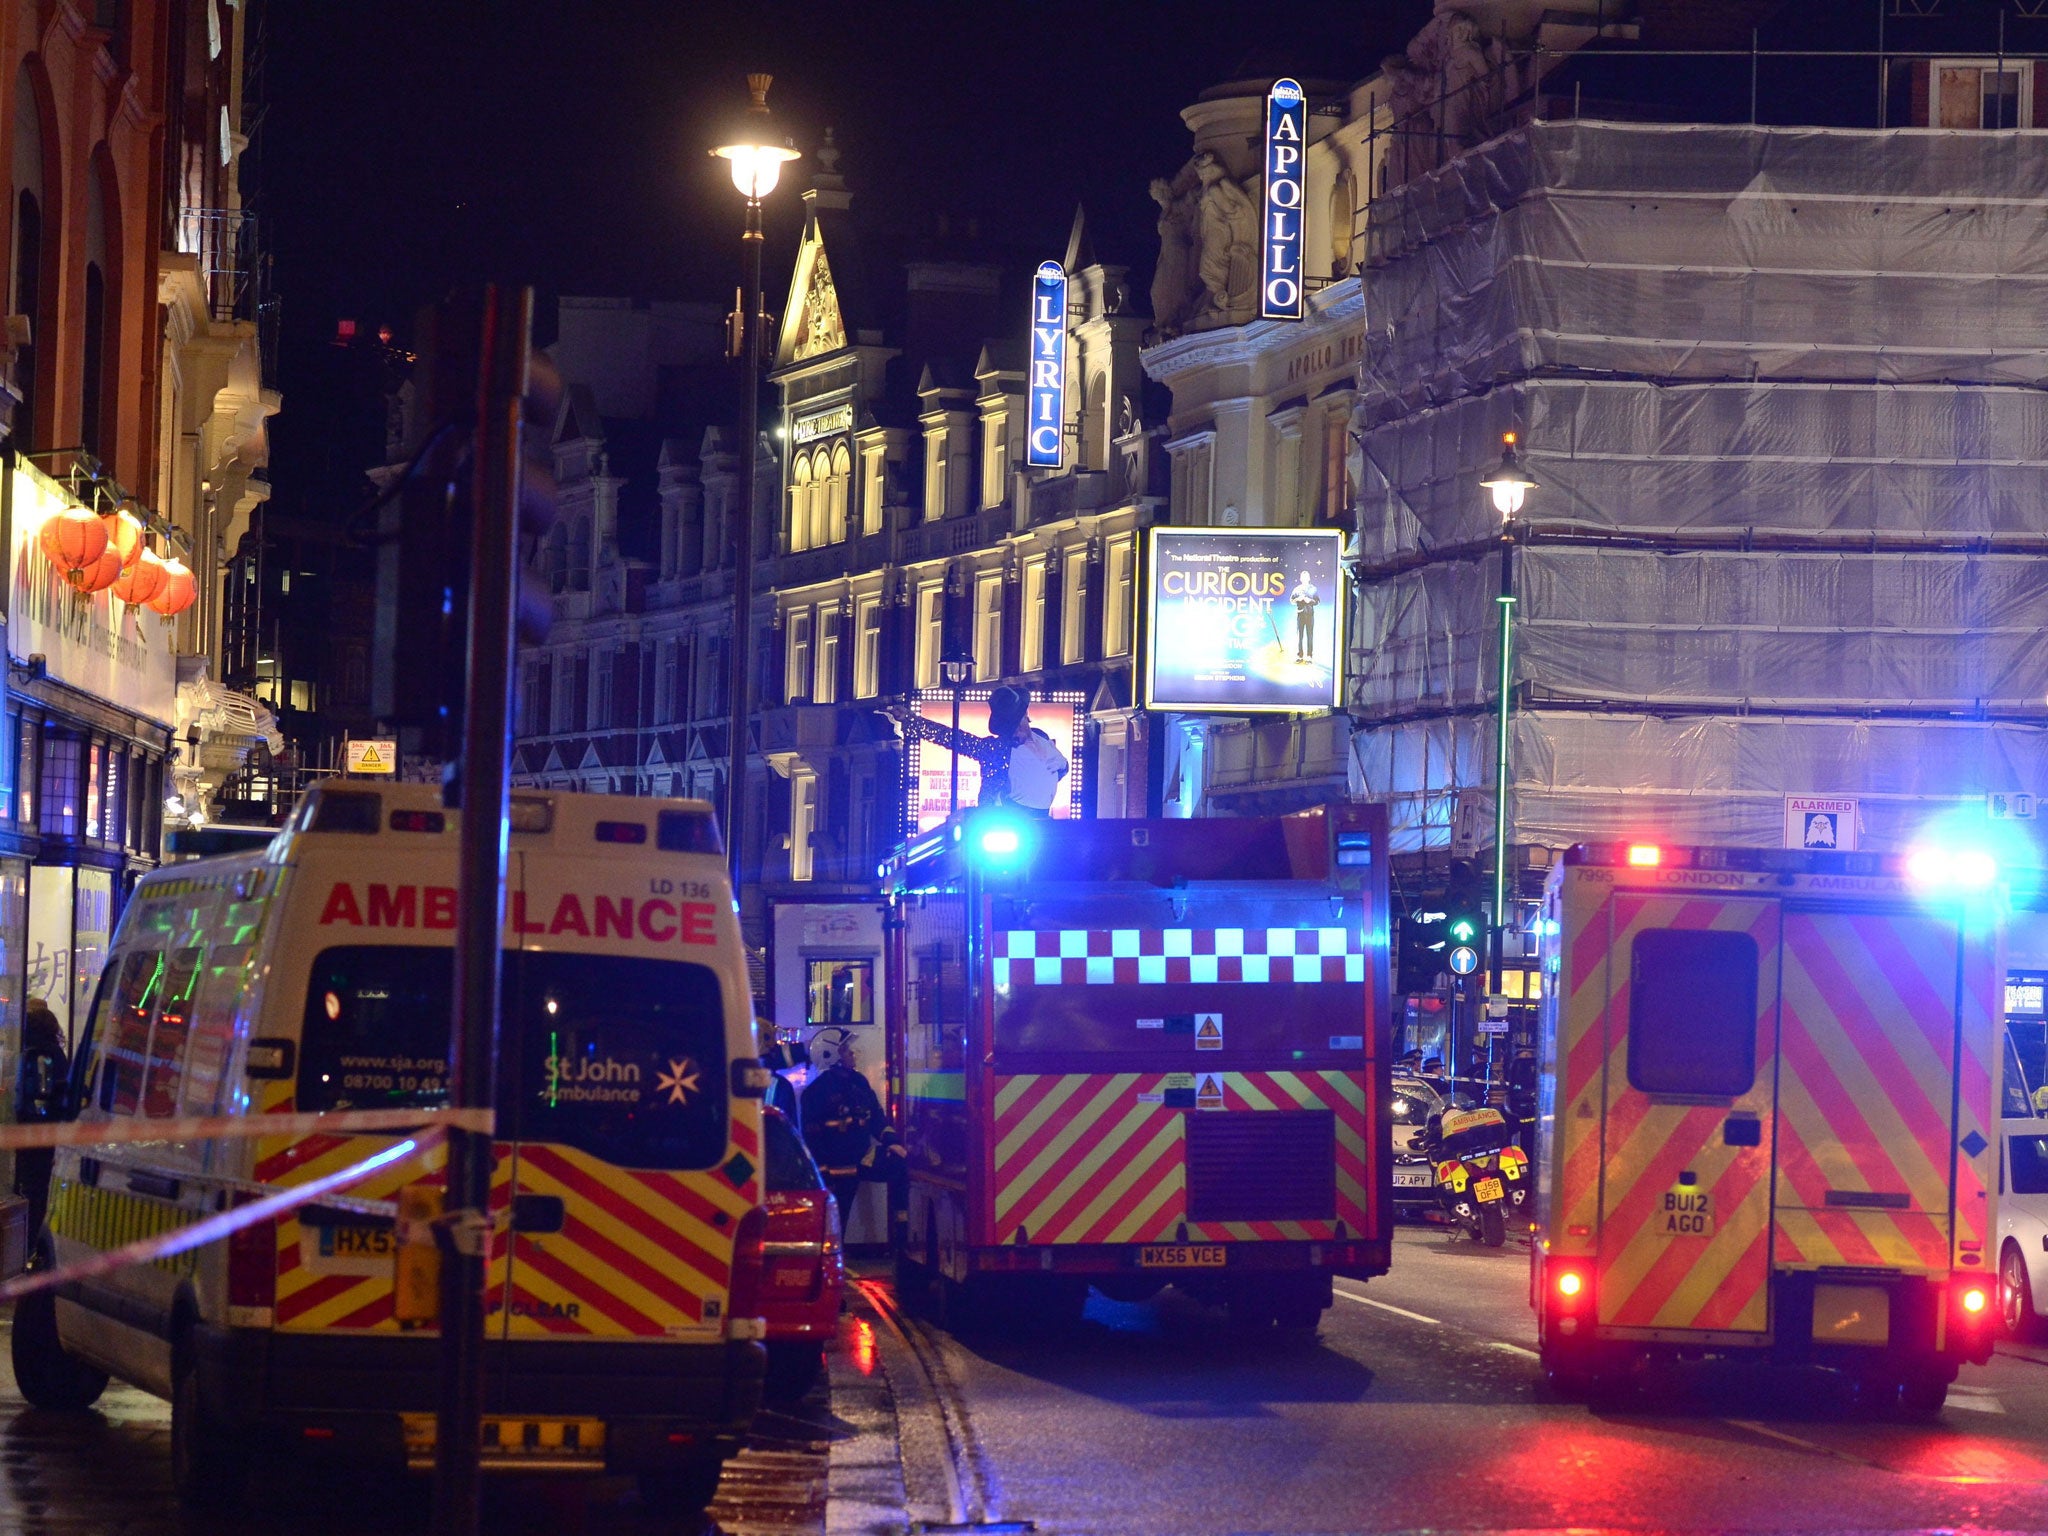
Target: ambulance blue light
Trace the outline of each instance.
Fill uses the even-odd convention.
[[[1907,876],[1912,883],[1926,890],[1958,893],[1989,890],[1999,878],[1999,863],[1991,853],[1979,848],[1949,848],[1922,846],[1909,851],[1906,861]]]
[[[1006,857],[1017,853],[1021,840],[1015,828],[997,827],[984,831],[980,837],[980,847],[984,854],[1001,857]]]
[[[1009,870],[1018,867],[1028,853],[1031,839],[1027,829],[1013,818],[1005,815],[979,820],[970,826],[968,844],[974,857],[983,867],[993,870]]]

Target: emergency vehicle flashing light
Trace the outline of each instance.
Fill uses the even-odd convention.
[[[1662,863],[1662,849],[1656,844],[1631,844],[1627,850],[1627,863],[1634,867],[1656,867]]]
[[[1999,871],[1997,860],[1987,851],[1973,848],[1952,849],[1924,845],[1908,852],[1906,870],[1909,881],[1923,889],[1954,892],[1987,890],[1997,882]]]
[[[1559,1272],[1556,1281],[1556,1287],[1560,1295],[1568,1299],[1575,1298],[1580,1295],[1584,1287],[1583,1275],[1574,1270],[1567,1269]]]
[[[1983,1289],[1974,1287],[1964,1292],[1962,1299],[1962,1307],[1965,1312],[1973,1315],[1983,1313],[1987,1305],[1987,1295]]]

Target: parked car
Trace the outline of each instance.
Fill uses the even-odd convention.
[[[786,1403],[804,1396],[822,1371],[824,1348],[837,1334],[845,1281],[843,1247],[836,1205],[801,1135],[787,1115],[769,1108],[765,1126],[767,1219],[763,1289],[768,1359],[767,1396]]]
[[[1446,1102],[1436,1088],[1418,1077],[1397,1075],[1392,1078],[1392,1112],[1393,1196],[1398,1215],[1418,1216],[1433,1208],[1436,1202],[1434,1169],[1418,1142],[1429,1116],[1440,1112]]]
[[[2001,1188],[1998,1201],[1999,1251],[1998,1267],[2001,1320],[2008,1337],[2041,1341],[2048,1338],[2048,1119],[2008,1118],[2002,1124]]]

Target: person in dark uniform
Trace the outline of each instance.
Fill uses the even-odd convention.
[[[901,1159],[905,1153],[869,1082],[858,1070],[854,1038],[850,1030],[836,1027],[819,1032],[810,1043],[813,1073],[801,1096],[801,1131],[838,1206],[843,1233],[850,1221],[852,1206],[863,1178],[889,1179],[891,1169],[876,1167],[881,1158]]]
[[[17,1123],[41,1124],[63,1119],[65,1086],[68,1075],[68,1055],[61,1026],[46,1002],[38,997],[27,1002],[22,1035],[22,1049],[15,1099]],[[40,1231],[45,1213],[54,1155],[52,1148],[22,1149],[15,1153],[14,1190],[30,1202],[30,1230],[32,1235]]]

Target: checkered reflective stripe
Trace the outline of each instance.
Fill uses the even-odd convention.
[[[1174,984],[1364,983],[1366,973],[1362,934],[1350,927],[1320,928],[1222,928],[1006,930],[993,935],[991,960],[994,986],[1002,991],[1018,986]]]

